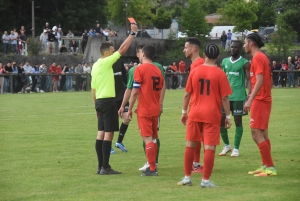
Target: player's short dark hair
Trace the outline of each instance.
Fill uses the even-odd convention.
[[[110,42],[103,42],[100,47],[100,53],[103,55],[105,51],[106,51],[112,46],[113,48],[113,44]]]
[[[196,37],[187,37],[185,41],[185,42],[189,42],[187,43],[198,46],[199,49],[201,45],[201,44],[200,40]]]
[[[242,48],[243,47],[243,43],[241,41],[237,40],[236,41],[232,41],[232,43],[238,44],[239,48]]]
[[[256,46],[260,48],[264,46],[264,44],[261,37],[256,33],[252,33],[248,35],[247,34],[246,39],[250,40],[255,43]]]
[[[145,45],[142,50],[145,55],[145,57],[151,60],[154,58],[155,54],[155,48],[153,46],[149,45]]]
[[[137,54],[138,53],[140,49],[141,51],[145,45],[146,44],[139,44],[141,45],[137,45],[136,50]]]
[[[219,50],[218,46],[214,44],[209,44],[211,45],[207,45],[205,49],[205,55],[210,59],[217,59],[217,58],[219,55]]]

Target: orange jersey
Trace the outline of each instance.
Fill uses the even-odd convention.
[[[220,125],[221,118],[222,98],[231,94],[232,92],[226,75],[220,68],[216,67],[201,65],[192,71],[188,79],[186,88],[186,92],[191,93],[190,108],[188,115],[189,121],[200,122],[215,124]]]
[[[180,63],[179,61],[179,72],[183,73],[184,71],[185,73],[185,69],[186,65],[185,62],[181,61]]]
[[[256,75],[260,74],[263,75],[263,84],[258,93],[254,99],[258,100],[267,101],[272,101],[271,94],[272,81],[271,80],[271,73],[269,63],[269,61],[266,55],[261,52],[259,52],[252,58],[250,72],[251,87],[253,91],[256,81]]]
[[[137,115],[141,117],[147,117],[158,116],[160,113],[160,106],[159,102],[160,96],[160,92],[163,87],[164,83],[164,79],[162,74],[159,68],[158,68],[153,64],[148,63],[144,64],[138,65],[134,72],[134,79],[133,88],[135,88],[139,89],[138,96],[138,98]]]
[[[190,72],[196,67],[201,65],[204,64],[205,60],[202,58],[200,57],[193,62],[192,63],[190,67]]]

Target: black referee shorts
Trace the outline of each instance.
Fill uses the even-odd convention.
[[[116,104],[115,99],[116,98],[105,98],[101,99],[97,99],[96,102],[96,109],[98,117],[98,131],[110,132],[119,131],[119,121]]]
[[[122,100],[117,100],[116,103],[117,110],[119,110],[122,104]],[[127,102],[124,108],[123,114],[124,113],[128,112],[129,102]]]

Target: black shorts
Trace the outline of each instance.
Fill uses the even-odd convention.
[[[113,98],[104,98],[102,99],[97,99],[96,102],[96,109],[98,117],[98,131],[102,131],[109,132],[119,131],[119,120],[116,105],[115,99]]]
[[[249,114],[244,112],[246,111],[243,110],[245,102],[246,101],[230,101],[230,110],[233,116],[242,116],[247,115]],[[222,111],[223,115],[225,113],[223,108],[222,107]]]
[[[117,110],[119,110],[122,104],[122,100],[118,100],[117,102],[116,100],[116,104]],[[129,102],[127,102],[124,108],[123,114],[124,113],[128,112]]]

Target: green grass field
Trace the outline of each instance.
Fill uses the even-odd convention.
[[[183,176],[183,156],[185,145],[185,127],[180,123],[181,109],[183,90],[167,91],[164,104],[164,108],[159,135],[161,140],[161,152],[159,160],[159,177],[143,178],[138,170],[146,161],[142,147],[141,138],[137,129],[136,116],[130,125],[124,140],[128,153],[123,153],[115,149],[117,154],[111,156],[110,162],[113,168],[124,173],[120,175],[99,176],[95,174],[97,167],[96,155],[94,147],[97,128],[95,115],[90,92],[0,95],[0,201],[55,200],[84,200],[88,201],[101,200],[193,200],[254,200],[300,200],[300,153],[299,149],[300,141],[299,111],[300,89],[273,89],[273,106],[269,130],[272,147],[272,154],[278,173],[278,177],[257,178],[246,173],[256,168],[261,164],[259,150],[251,138],[249,126],[249,116],[244,117],[244,134],[240,149],[240,156],[236,158],[215,156],[215,165],[211,180],[221,187],[214,189],[200,189],[201,174],[192,175],[193,187],[178,187],[177,183]],[[229,131],[231,144],[233,144],[234,126]],[[223,143],[217,149],[216,155],[221,151]]]

